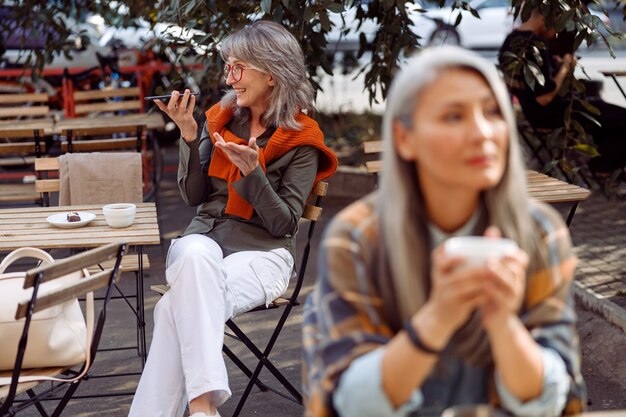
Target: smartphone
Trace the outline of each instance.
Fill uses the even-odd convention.
[[[149,96],[143,98],[145,99],[143,100],[156,100],[154,99],[166,100],[172,97],[171,93],[170,95]],[[192,93],[189,95],[194,96],[199,96],[199,93]],[[182,94],[179,96],[181,97],[184,95]]]

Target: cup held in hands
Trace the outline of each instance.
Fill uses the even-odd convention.
[[[447,255],[452,256],[457,256],[465,258],[467,262],[476,265],[482,265],[486,263],[487,259],[492,258],[497,259],[507,255],[512,255],[518,248],[517,243],[511,239],[503,238],[491,238],[480,236],[464,236],[460,237],[454,237],[447,240],[444,244],[444,250]]]
[[[133,223],[136,212],[136,208],[135,204],[127,203],[118,203],[114,204],[105,205],[102,210],[107,224],[113,228],[122,228],[130,226]]]

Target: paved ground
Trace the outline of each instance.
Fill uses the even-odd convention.
[[[581,297],[592,296],[587,308],[604,311],[603,306],[615,306],[603,314],[610,316],[614,310],[623,313],[622,307],[626,308],[626,201],[620,200],[609,201],[599,194],[580,205],[571,227],[574,244],[581,260],[578,279]],[[580,309],[580,331],[583,342],[584,373],[590,387],[591,409],[626,408],[626,334],[591,311]],[[152,328],[152,310],[159,297],[148,289],[150,285],[164,282],[163,264],[168,242],[185,228],[194,211],[183,204],[176,189],[174,167],[178,155],[174,148],[168,148],[166,158],[169,164],[158,198],[163,244],[159,247],[148,248],[152,266],[146,277],[145,288],[149,341]],[[302,308],[296,308],[287,323],[272,356],[275,364],[286,372],[289,378],[296,383],[300,382],[301,321]],[[324,202],[324,213],[319,232],[334,214],[371,185],[371,181],[359,176],[341,175],[331,181],[331,194]],[[121,417],[127,414],[132,397],[124,395],[116,397],[72,401],[63,415],[85,417],[94,416]],[[121,346],[134,343],[135,338],[133,317],[122,301],[114,301],[111,305],[106,332],[101,345],[105,347]],[[302,408],[275,395],[254,390],[242,415],[285,417],[301,415]],[[140,371],[140,364],[133,351],[101,352],[94,366],[94,374]],[[137,375],[111,378],[94,378],[85,382],[79,391],[80,394],[111,394],[134,390],[138,379]],[[268,334],[275,313],[246,314],[240,321],[246,329],[261,340]],[[233,398],[219,410],[223,416],[230,416],[245,385],[245,377],[228,362]],[[316,271],[316,245],[314,247],[303,291],[303,298],[311,291]],[[123,290],[131,292],[134,285],[133,275],[126,275],[122,284]],[[235,344],[233,350],[248,362],[251,356]],[[37,416],[37,412],[33,409],[20,415]],[[265,382],[273,384],[273,380],[265,374]],[[583,291],[588,287],[595,293],[590,295]],[[617,314],[614,318],[619,322],[621,316]]]

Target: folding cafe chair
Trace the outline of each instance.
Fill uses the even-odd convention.
[[[141,166],[141,157],[139,153],[105,152],[101,153],[77,153],[64,155],[65,163],[61,163],[59,158],[36,158],[35,169],[41,179],[35,181],[35,190],[41,194],[44,206],[49,206],[51,193],[60,193],[63,187],[65,196],[59,196],[60,205],[105,204],[121,202],[120,197],[124,202],[137,204],[142,202]],[[143,367],[146,355],[145,324],[143,317],[144,306],[143,291],[143,272],[150,269],[150,259],[140,246],[138,253],[129,253],[124,256],[120,268],[120,272],[134,272],[136,280],[135,294],[124,294],[118,286],[114,285],[118,294],[111,299],[124,299],[137,319],[137,350]],[[93,193],[103,183],[107,192]],[[127,299],[136,298],[136,304],[134,308]],[[78,182],[75,187],[71,184],[74,180]],[[123,347],[122,349],[130,349],[135,347]],[[124,190],[119,190],[119,183]]]
[[[45,154],[50,146],[50,137],[46,138],[44,130],[52,129],[53,120],[48,104],[49,96],[45,93],[1,93],[0,98],[0,167],[10,167],[19,169],[0,179],[0,203],[29,203],[40,202],[32,182],[23,182],[24,178],[33,174],[30,166],[35,157],[39,157]]]
[[[289,400],[302,404],[302,396],[300,392],[269,359],[271,352],[292,309],[299,304],[298,297],[303,284],[311,247],[311,243],[317,223],[320,219],[322,211],[321,205],[322,199],[327,193],[328,183],[320,182],[315,186],[310,195],[300,221],[308,221],[308,228],[306,236],[306,244],[303,251],[296,277],[296,281],[290,296],[276,298],[269,306],[262,305],[249,311],[248,313],[266,311],[284,307],[268,340],[264,347],[258,347],[232,319],[227,321],[226,325],[234,334],[225,333],[226,335],[243,343],[257,360],[254,370],[250,369],[225,343],[222,350],[239,368],[249,379],[243,394],[238,403],[232,417],[238,417],[254,385],[264,391],[271,391]],[[264,367],[271,373],[288,392],[287,394],[268,386],[259,380],[260,373]],[[158,293],[163,294],[169,289],[167,285],[154,285],[150,288]]]
[[[110,298],[113,284],[118,277],[121,260],[126,247],[126,243],[115,243],[94,249],[26,271],[24,288],[32,288],[32,295],[29,299],[17,303],[15,320],[24,319],[24,325],[17,349],[13,370],[0,372],[0,382],[11,381],[6,385],[0,385],[0,417],[12,416],[33,404],[43,417],[48,415],[40,402],[54,394],[59,394],[61,388],[65,389],[51,416],[59,416],[87,374],[95,358],[105,322],[107,305]],[[91,343],[86,346],[88,350],[86,361],[77,365],[31,369],[23,369],[23,361],[28,344],[29,332],[34,314],[40,311],[69,301],[101,288],[105,288],[105,295],[96,324],[90,333],[89,312],[87,319],[88,339]],[[113,260],[112,266],[90,276],[64,283],[60,286],[44,293],[40,288],[41,284],[78,272],[93,265]],[[46,378],[58,377],[51,388],[48,381],[34,378]],[[26,394],[27,398],[15,398],[21,394]],[[20,382],[20,377],[27,379]],[[79,370],[74,369],[80,366]]]

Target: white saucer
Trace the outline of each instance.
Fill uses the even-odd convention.
[[[86,212],[77,212],[81,219],[80,221],[70,222],[67,220],[67,216],[68,212],[64,212],[51,215],[46,219],[49,223],[55,226],[63,228],[75,228],[82,227],[86,225],[90,222],[95,219],[96,215],[94,213]]]

